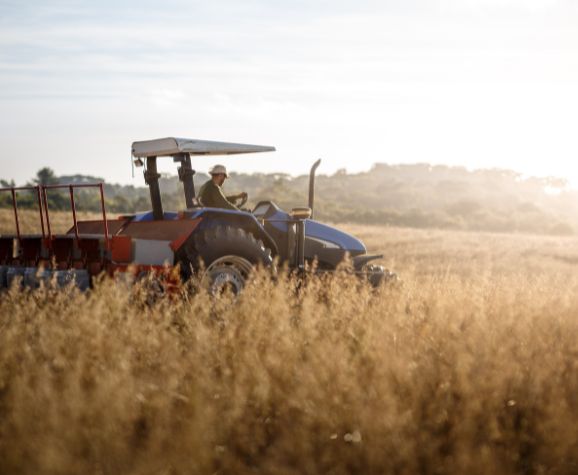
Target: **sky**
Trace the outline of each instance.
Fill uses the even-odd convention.
[[[319,172],[327,175],[344,168],[350,172],[367,171],[375,162],[446,164],[471,168],[509,168],[528,175],[564,177],[578,187],[578,2],[574,0],[285,0],[164,0],[120,0],[80,1],[0,0],[0,178],[26,182],[42,166],[51,166],[57,174],[88,173],[113,182],[143,184],[141,173],[131,176],[130,147],[133,141],[171,136],[277,146],[275,153],[194,159],[194,168],[204,172],[219,162],[238,172],[283,172],[303,175],[317,158],[323,159]],[[169,158],[160,170],[176,171]]]

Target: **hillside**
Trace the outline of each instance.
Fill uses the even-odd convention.
[[[316,197],[316,218],[327,221],[428,228],[563,235],[573,234],[578,228],[578,192],[568,187],[564,179],[525,177],[515,171],[496,169],[470,171],[460,167],[432,166],[428,164],[392,165],[380,163],[367,172],[352,174],[340,171],[332,175],[317,176]],[[243,190],[248,192],[250,207],[263,199],[271,199],[286,209],[307,204],[308,175],[294,177],[284,174],[242,174],[232,173],[225,189],[232,192]],[[111,212],[124,213],[150,209],[147,187],[106,184],[107,204]],[[160,182],[166,209],[182,209],[184,205],[181,185],[176,176],[164,176]],[[49,169],[42,169],[33,182],[45,183],[73,183],[103,180],[97,177],[75,176],[57,176]],[[95,192],[81,192],[79,194],[79,208],[94,212],[100,206]],[[51,205],[56,209],[65,209],[68,205],[66,196],[52,192]],[[205,174],[198,174],[194,177],[197,188],[209,177]],[[25,207],[31,203],[31,198],[21,194],[20,206]],[[9,206],[9,196],[0,196],[0,206]]]

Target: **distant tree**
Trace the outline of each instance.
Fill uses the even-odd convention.
[[[564,235],[568,236],[574,234],[574,230],[572,226],[571,225],[567,223],[560,222],[551,226],[549,230],[549,234],[556,235]]]
[[[90,175],[75,174],[73,175],[62,175],[58,177],[58,182],[64,184],[77,184],[92,183],[96,183],[105,182],[104,178]]]
[[[541,178],[524,177],[515,172],[501,169],[468,171],[466,168],[423,163],[402,165],[378,163],[369,172],[349,173],[343,168],[332,175],[318,175],[316,183],[316,216],[323,222],[352,222],[401,226],[447,228],[471,230],[560,234],[578,234],[578,191],[567,184],[565,180],[551,177]],[[246,191],[250,196],[249,207],[261,200],[272,200],[285,210],[307,203],[308,175],[293,176],[283,173],[233,173],[225,188],[226,193]],[[106,206],[113,213],[128,213],[151,210],[149,189],[139,179],[138,186],[105,183]],[[177,177],[162,175],[161,192],[166,210],[184,209],[183,188]],[[57,175],[49,168],[41,168],[28,184],[37,184],[102,182],[101,178],[84,175]],[[75,202],[78,210],[100,211],[100,195],[95,189],[76,189]],[[59,189],[49,191],[49,209],[54,210],[70,210],[69,190]],[[22,208],[38,206],[32,193],[19,192],[17,205]],[[9,193],[0,194],[0,207],[11,207],[11,197]],[[194,178],[197,190],[210,176],[198,172]],[[2,186],[13,185],[7,180],[0,180]]]
[[[569,185],[568,180],[564,179],[565,178],[551,177],[547,177],[543,180],[546,182],[546,186],[552,188],[559,189],[563,189],[568,187]]]
[[[36,176],[33,180],[34,183],[40,185],[49,185],[56,184],[60,181],[52,169],[48,167],[44,167],[37,172]]]
[[[447,211],[450,215],[454,214],[464,216],[475,213],[484,207],[478,202],[473,200],[463,199],[455,203],[454,203],[447,207]]]
[[[70,205],[68,195],[61,190],[52,190],[49,194],[48,198],[49,202],[49,208],[52,210],[66,210],[70,209]],[[36,185],[52,185],[60,183],[59,177],[57,177],[52,169],[48,167],[44,167],[37,171],[36,176],[29,184]]]
[[[6,181],[8,180],[0,179],[0,187],[14,187],[15,185],[15,184],[14,180]]]

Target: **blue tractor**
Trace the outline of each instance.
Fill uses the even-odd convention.
[[[315,175],[320,159],[313,165],[310,172],[308,207],[295,208],[288,212],[280,208],[272,201],[261,201],[250,211],[238,211],[203,207],[196,198],[193,177],[195,173],[191,165],[191,155],[224,155],[275,151],[274,147],[172,138],[132,143],[132,153],[136,164],[146,166],[144,177],[150,189],[152,212],[134,216],[133,220],[138,222],[187,219],[199,223],[175,252],[174,262],[179,263],[185,279],[202,266],[204,270],[204,275],[213,291],[227,284],[236,292],[241,290],[248,275],[256,264],[270,268],[276,260],[280,265],[287,264],[289,268],[301,273],[311,268],[314,260],[316,272],[333,272],[349,255],[353,266],[353,272],[376,286],[395,276],[381,266],[370,264],[382,255],[368,255],[364,244],[358,239],[344,232],[314,220]],[[163,210],[159,188],[156,161],[160,156],[169,156],[179,163],[179,178],[183,182],[186,210],[180,213],[170,213]]]
[[[0,288],[9,286],[14,278],[21,277],[24,283],[33,287],[39,285],[39,279],[54,279],[66,283],[74,280],[81,288],[88,288],[95,276],[104,272],[112,276],[121,273],[145,274],[150,273],[174,275],[173,269],[178,267],[182,280],[198,275],[213,294],[227,287],[238,294],[255,266],[272,267],[276,265],[286,266],[297,273],[306,273],[313,269],[319,273],[333,272],[348,255],[352,260],[352,272],[376,286],[395,275],[370,262],[383,256],[368,255],[364,244],[357,238],[313,219],[315,174],[319,161],[311,167],[308,207],[295,208],[288,212],[281,209],[272,201],[260,201],[251,212],[204,207],[196,197],[191,157],[203,155],[224,155],[275,151],[274,147],[259,146],[176,138],[165,138],[153,140],[134,142],[132,146],[132,158],[136,166],[144,166],[144,177],[150,191],[152,210],[111,220],[106,217],[103,183],[0,188],[12,196],[16,234],[0,235]],[[170,157],[179,165],[178,174],[184,190],[185,208],[178,212],[163,211],[156,160],[162,157]],[[74,225],[66,234],[54,234],[51,229],[49,196],[55,187],[68,189]],[[17,192],[33,192],[37,197],[41,234],[23,235],[20,231],[17,201]],[[75,205],[75,189],[95,187],[100,191],[102,219],[77,221]]]

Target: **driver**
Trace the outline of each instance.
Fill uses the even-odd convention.
[[[234,195],[225,196],[222,189],[222,186],[228,176],[225,166],[221,165],[215,165],[208,171],[212,178],[202,185],[198,194],[198,198],[201,204],[206,207],[230,209],[233,210],[240,210],[233,202],[239,199],[242,199],[246,201],[248,195],[244,192]]]

